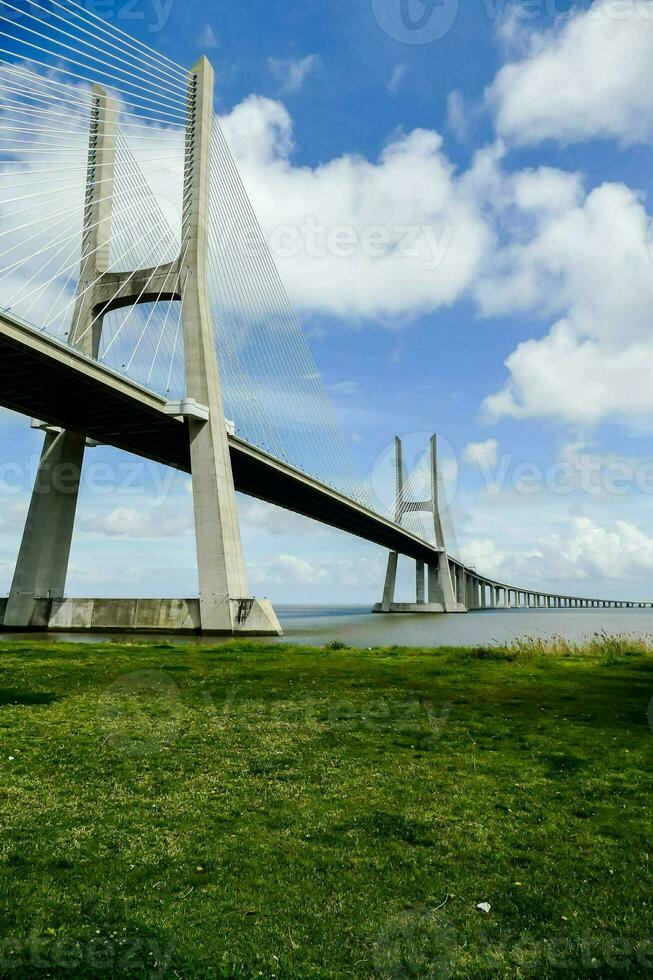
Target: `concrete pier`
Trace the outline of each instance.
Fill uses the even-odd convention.
[[[14,626],[5,622],[3,628],[16,632],[62,632],[157,633],[232,635],[232,629],[207,630],[202,624],[199,599],[92,599],[39,598],[33,603],[29,622]],[[276,618],[271,605],[267,600],[258,600],[241,625],[238,635],[277,636],[279,631],[272,625]],[[7,599],[0,601],[0,623],[6,612]],[[238,608],[233,610],[234,619],[238,614]]]

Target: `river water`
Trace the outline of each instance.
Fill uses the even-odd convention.
[[[410,614],[372,615],[367,607],[326,607],[280,606],[276,609],[286,635],[277,641],[320,646],[332,641],[340,641],[354,647],[400,646],[470,646],[503,643],[528,637],[547,638],[559,636],[569,640],[581,640],[602,632],[610,635],[625,634],[653,639],[653,609],[590,609],[540,610],[525,609],[476,611],[465,615]],[[101,642],[125,637],[112,634],[50,634],[41,638],[54,641]],[[164,637],[178,642],[199,642],[193,637]],[[17,634],[2,634],[0,640],[18,639]],[[203,642],[214,644],[220,640],[207,637]],[[32,633],[28,638],[33,642],[36,637]]]
[[[407,646],[464,646],[503,643],[527,637],[546,638],[560,636],[570,640],[579,640],[604,632],[610,635],[625,634],[653,639],[653,609],[606,609],[530,610],[526,609],[477,611],[460,615],[405,614],[372,615],[367,608],[332,608],[280,607],[278,613],[286,634],[286,641],[319,645],[336,639],[358,647],[398,645]]]

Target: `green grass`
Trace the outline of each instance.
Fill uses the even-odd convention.
[[[585,646],[531,642],[484,650],[318,649],[238,643],[203,648],[162,644],[57,645],[8,643],[0,651],[0,976],[332,977],[511,978],[651,976],[653,970],[652,867],[653,736],[647,715],[653,690],[653,654],[644,642],[599,636]]]

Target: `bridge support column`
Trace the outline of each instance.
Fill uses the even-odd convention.
[[[467,605],[467,599],[465,591],[465,572],[463,566],[456,566],[456,571],[455,575],[456,583],[456,599],[459,604],[465,606]]]
[[[4,618],[4,625],[13,628],[48,625],[35,622],[37,599],[62,599],[65,589],[86,441],[82,433],[47,431]],[[101,87],[93,85],[81,262],[77,295],[68,342],[90,356],[97,357],[101,341],[102,315],[94,316],[96,288],[99,278],[108,268],[115,166],[118,105]]]
[[[398,554],[392,551],[389,555],[388,560],[381,611],[386,613],[391,611],[391,608],[394,602],[398,563]]]
[[[214,331],[208,296],[207,276],[211,147],[212,141],[214,72],[207,59],[203,57],[193,69],[189,93],[189,111],[184,196],[187,203],[182,225],[182,274],[185,284],[182,310],[186,380],[186,396],[209,408],[208,421],[190,419],[188,423],[200,597],[201,628],[205,633],[282,633],[271,603],[252,598],[248,591],[227,434]]]
[[[40,461],[4,619],[5,627],[47,627],[47,619],[36,621],[38,599],[61,599],[64,594],[78,495],[85,442],[85,438],[74,432],[47,432]]]
[[[416,598],[417,604],[421,605],[425,604],[425,566],[424,562],[418,561],[416,563]]]

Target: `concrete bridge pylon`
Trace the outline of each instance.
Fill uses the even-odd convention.
[[[405,491],[403,445],[399,437],[395,438],[396,523],[401,526],[405,513],[427,513],[432,519],[436,546],[439,551],[436,561],[425,568],[424,562],[416,561],[416,601],[412,603],[395,602],[396,581],[399,555],[395,551],[389,554],[383,598],[374,608],[375,613],[459,613],[468,612],[463,597],[459,601],[458,594],[460,586],[456,573],[449,560],[441,516],[438,486],[438,464],[437,435],[432,435],[429,446],[429,460],[430,494],[427,500],[407,500]]]
[[[180,412],[190,405],[185,421],[189,441],[199,583],[199,627],[203,633],[273,635],[282,631],[271,603],[250,596],[243,554],[213,324],[208,291],[209,207],[214,78],[212,66],[204,57],[192,68],[188,87],[181,249],[178,260],[161,268],[118,273],[107,272],[111,230],[119,106],[100,86],[93,87],[82,253],[76,305],[68,338],[69,344],[94,359],[99,356],[103,318],[114,309],[153,301],[152,288],[157,298],[182,302],[186,397],[180,404]],[[45,427],[45,440],[3,624],[12,628],[47,627],[50,608],[64,593],[86,443],[86,432]]]

